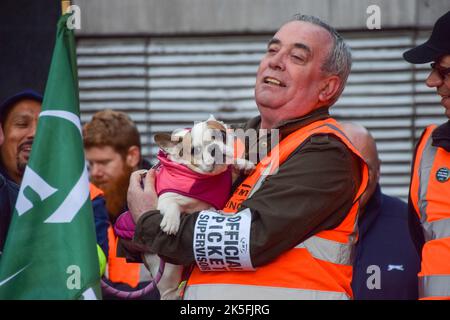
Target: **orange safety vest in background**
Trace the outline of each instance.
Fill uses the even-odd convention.
[[[432,133],[437,125],[428,126],[418,144],[413,169],[410,190],[410,197],[414,208],[420,219],[425,238],[425,242],[422,251],[421,271],[419,273],[419,299],[450,299],[450,153],[443,148],[432,146]]]
[[[125,258],[117,257],[117,248],[118,238],[115,234],[112,226],[110,225],[108,228],[108,244],[109,248],[108,257],[107,270],[106,274],[107,278],[116,283],[124,283],[134,288],[138,285],[141,280],[141,269],[144,268],[142,263],[128,263]],[[104,192],[93,184],[90,182],[90,197],[93,201],[96,197],[104,195]]]
[[[90,197],[91,201],[98,197],[99,196],[103,196],[104,194],[104,192],[93,184],[94,183],[89,183],[90,193]]]
[[[362,160],[362,175],[361,184],[353,201],[353,205],[342,223],[334,229],[322,231],[300,243],[294,248],[287,251],[268,264],[258,267],[256,271],[238,272],[232,271],[202,272],[196,265],[188,281],[185,293],[185,299],[232,299],[237,297],[241,299],[351,299],[352,261],[351,257],[353,246],[357,239],[357,217],[359,209],[359,198],[366,188],[368,181],[368,170],[359,153],[344,135],[338,123],[332,118],[315,122],[296,131],[288,136],[272,149],[271,154],[259,162],[255,170],[236,190],[224,209],[225,212],[234,213],[238,211],[240,204],[258,190],[268,173],[272,173],[304,142],[314,135],[319,134],[330,134],[337,137],[356,155]]]
[[[117,257],[117,248],[118,238],[115,234],[112,226],[109,226],[108,231],[108,239],[109,251],[108,255],[107,276],[108,279],[115,283],[125,283],[134,288],[138,285],[141,280],[140,278],[141,272],[141,268],[145,268],[143,264],[139,263],[127,262],[125,258],[121,257]]]

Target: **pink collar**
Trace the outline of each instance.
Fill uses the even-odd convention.
[[[193,171],[184,165],[176,163],[168,159],[164,152],[160,151],[157,156],[161,165],[157,167],[156,180],[156,189],[158,196],[166,192],[173,192],[200,200],[210,204],[216,209],[223,209],[223,208],[230,196],[231,186],[232,182],[231,167],[221,174],[212,176],[198,173]]]

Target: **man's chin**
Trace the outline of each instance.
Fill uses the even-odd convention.
[[[92,183],[99,188],[104,191],[104,190],[108,189],[109,185],[110,184],[104,183],[102,183],[93,181]]]
[[[444,97],[446,98],[442,98],[441,103],[441,104],[446,110],[445,109],[445,114],[450,120],[450,97]]]
[[[19,159],[19,161],[17,163],[17,170],[19,174],[19,175],[23,177],[28,161],[28,157],[25,161],[25,159]]]

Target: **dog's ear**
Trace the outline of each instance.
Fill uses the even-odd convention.
[[[181,140],[181,137],[173,137],[175,138],[174,140],[172,135],[168,133],[156,133],[154,137],[155,142],[161,149],[170,154],[172,154],[174,150],[174,148],[178,145]]]
[[[207,122],[206,122],[209,129],[213,129],[222,131],[226,132],[227,129],[224,123],[220,121],[208,119]]]

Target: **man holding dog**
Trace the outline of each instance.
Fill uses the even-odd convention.
[[[358,209],[358,199],[365,190],[368,179],[367,167],[357,151],[347,139],[336,121],[330,117],[328,110],[342,93],[351,67],[351,57],[349,49],[335,30],[318,19],[310,16],[297,16],[294,20],[283,25],[270,41],[257,73],[254,97],[261,115],[245,124],[245,129],[278,129],[280,143],[272,147],[270,156],[259,162],[253,172],[238,179],[234,193],[222,212],[204,211],[182,216],[179,232],[170,236],[160,230],[162,216],[156,209],[157,199],[154,188],[154,171],[148,171],[141,188],[140,172],[132,173],[128,195],[129,207],[137,224],[134,240],[136,247],[158,254],[167,262],[185,265],[196,264],[188,279],[184,299],[351,299],[352,260],[351,253],[356,237],[355,225]],[[265,143],[265,137],[260,136],[257,144]]]

